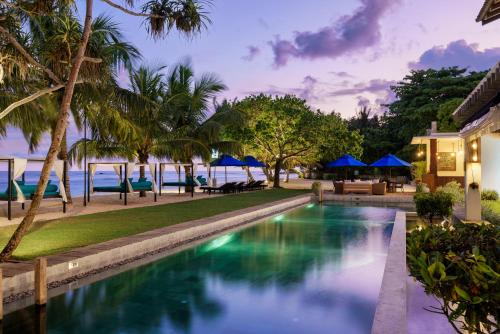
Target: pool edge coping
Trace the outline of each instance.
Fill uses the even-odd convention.
[[[230,230],[244,227],[275,215],[301,206],[311,202],[311,194],[304,194],[255,206],[165,227],[80,248],[46,257],[48,261],[47,274],[49,291],[62,285],[68,286],[84,277],[91,275],[96,271],[102,272],[113,266],[134,262],[153,255],[170,251],[173,252],[190,244],[213,237],[218,234],[226,233]],[[9,305],[13,304],[22,299],[26,300],[33,298],[34,280],[34,260],[12,264],[19,267],[18,273],[3,278],[3,286],[5,315],[18,308],[10,309]],[[77,267],[69,269],[70,263],[74,263],[78,263]]]
[[[406,212],[397,210],[392,233],[380,291],[371,333],[374,334],[385,334],[389,333],[400,334],[407,334],[406,295],[406,280],[407,276],[406,269]]]

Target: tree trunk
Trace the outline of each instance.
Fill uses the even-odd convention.
[[[193,185],[189,185],[188,180],[192,177],[194,177],[191,172],[191,167],[189,166],[184,166],[185,172],[185,183],[186,181],[185,193],[191,193],[192,189],[192,188],[194,184],[194,179],[193,181]],[[182,162],[185,163],[190,163],[188,162]]]
[[[287,168],[286,171],[286,176],[285,183],[288,183],[289,181],[290,171],[291,170]]]
[[[138,159],[140,164],[147,164],[148,162],[148,156],[147,154],[139,153],[138,155]],[[139,177],[141,178],[145,178],[146,176],[145,166],[140,166],[139,173],[140,171]],[[146,197],[146,192],[144,191],[140,191],[139,194],[140,197]]]
[[[67,131],[65,131],[62,140],[61,145],[59,150],[58,159],[65,161],[67,161],[68,157],[67,142]],[[65,187],[67,199],[67,204],[73,204],[71,193],[69,171],[67,170],[66,169]]]
[[[84,27],[80,43],[67,81],[59,111],[58,118],[49,149],[41,171],[40,178],[29,209],[24,218],[0,254],[0,261],[4,261],[8,260],[32,225],[36,214],[40,206],[50,175],[51,170],[58,153],[60,145],[67,127],[69,118],[69,110],[74,90],[75,85],[77,81],[80,68],[83,61],[91,30],[93,0],[86,0],[86,11],[84,23]]]
[[[250,181],[254,181],[255,180],[249,168],[247,167],[243,167],[246,171],[248,180]]]
[[[281,159],[277,159],[275,165],[274,172],[274,176],[273,187],[276,188],[280,188],[280,173],[281,169],[282,161]]]

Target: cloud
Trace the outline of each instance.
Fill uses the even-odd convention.
[[[250,44],[247,48],[248,54],[241,58],[247,61],[251,61],[255,59],[255,57],[259,55],[261,51],[259,47],[251,45]]]
[[[278,68],[287,64],[291,58],[309,59],[326,58],[331,58],[333,59],[357,50],[362,50],[375,45],[380,41],[381,37],[380,25],[379,21],[392,5],[399,2],[399,0],[361,0],[361,6],[356,9],[353,14],[343,16],[331,25],[322,28],[314,32],[309,31],[295,32],[294,41],[284,40],[276,36],[274,41],[269,42],[274,54],[274,66]]]
[[[416,62],[410,62],[408,66],[412,69],[425,69],[429,68],[438,69],[453,66],[465,67],[472,71],[480,71],[488,69],[497,63],[500,58],[500,47],[480,50],[478,44],[474,43],[469,44],[464,40],[458,40],[449,43],[447,46],[436,46],[424,52]]]
[[[340,78],[354,78],[354,76],[344,71],[331,71],[329,73]]]
[[[267,30],[267,29],[271,28],[270,27],[266,20],[262,19],[264,18],[259,18],[258,21],[259,25],[263,27],[263,28]]]
[[[246,94],[259,94],[261,93],[274,96],[275,95],[281,96],[288,95],[295,95],[309,102],[316,102],[321,100],[323,94],[320,91],[320,83],[317,78],[310,75],[306,75],[303,79],[300,87],[290,88],[283,88],[273,85],[268,86],[268,88],[262,91],[256,91],[246,92]]]
[[[356,98],[358,102],[358,104],[357,102],[358,107],[366,107],[370,105],[370,100],[367,98],[363,96],[357,96]]]
[[[355,84],[350,87],[342,89],[336,90],[330,93],[330,96],[337,96],[356,95],[366,93],[378,94],[390,91],[390,86],[396,84],[396,81],[393,81],[381,79],[373,79],[367,82],[360,82]]]

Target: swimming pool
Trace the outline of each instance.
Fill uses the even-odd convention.
[[[384,269],[396,209],[375,207],[357,207],[311,204],[239,231],[223,235],[192,248],[52,298],[41,315],[32,306],[4,316],[3,333],[37,332],[37,327],[45,327],[49,333],[318,333],[370,333]]]

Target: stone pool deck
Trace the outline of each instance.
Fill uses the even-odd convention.
[[[57,287],[74,284],[81,278],[115,266],[118,266],[141,259],[147,256],[174,249],[195,241],[222,233],[228,230],[254,223],[279,213],[293,209],[311,202],[311,195],[301,195],[290,198],[265,204],[166,227],[134,235],[76,249],[47,257],[48,266],[47,271],[47,280],[50,287]],[[24,261],[20,262],[9,262],[0,264],[4,277],[3,291],[5,297],[4,302],[10,302],[25,297],[32,298],[34,286],[34,261]],[[6,313],[17,309],[6,304]],[[27,303],[22,303],[24,307]]]

